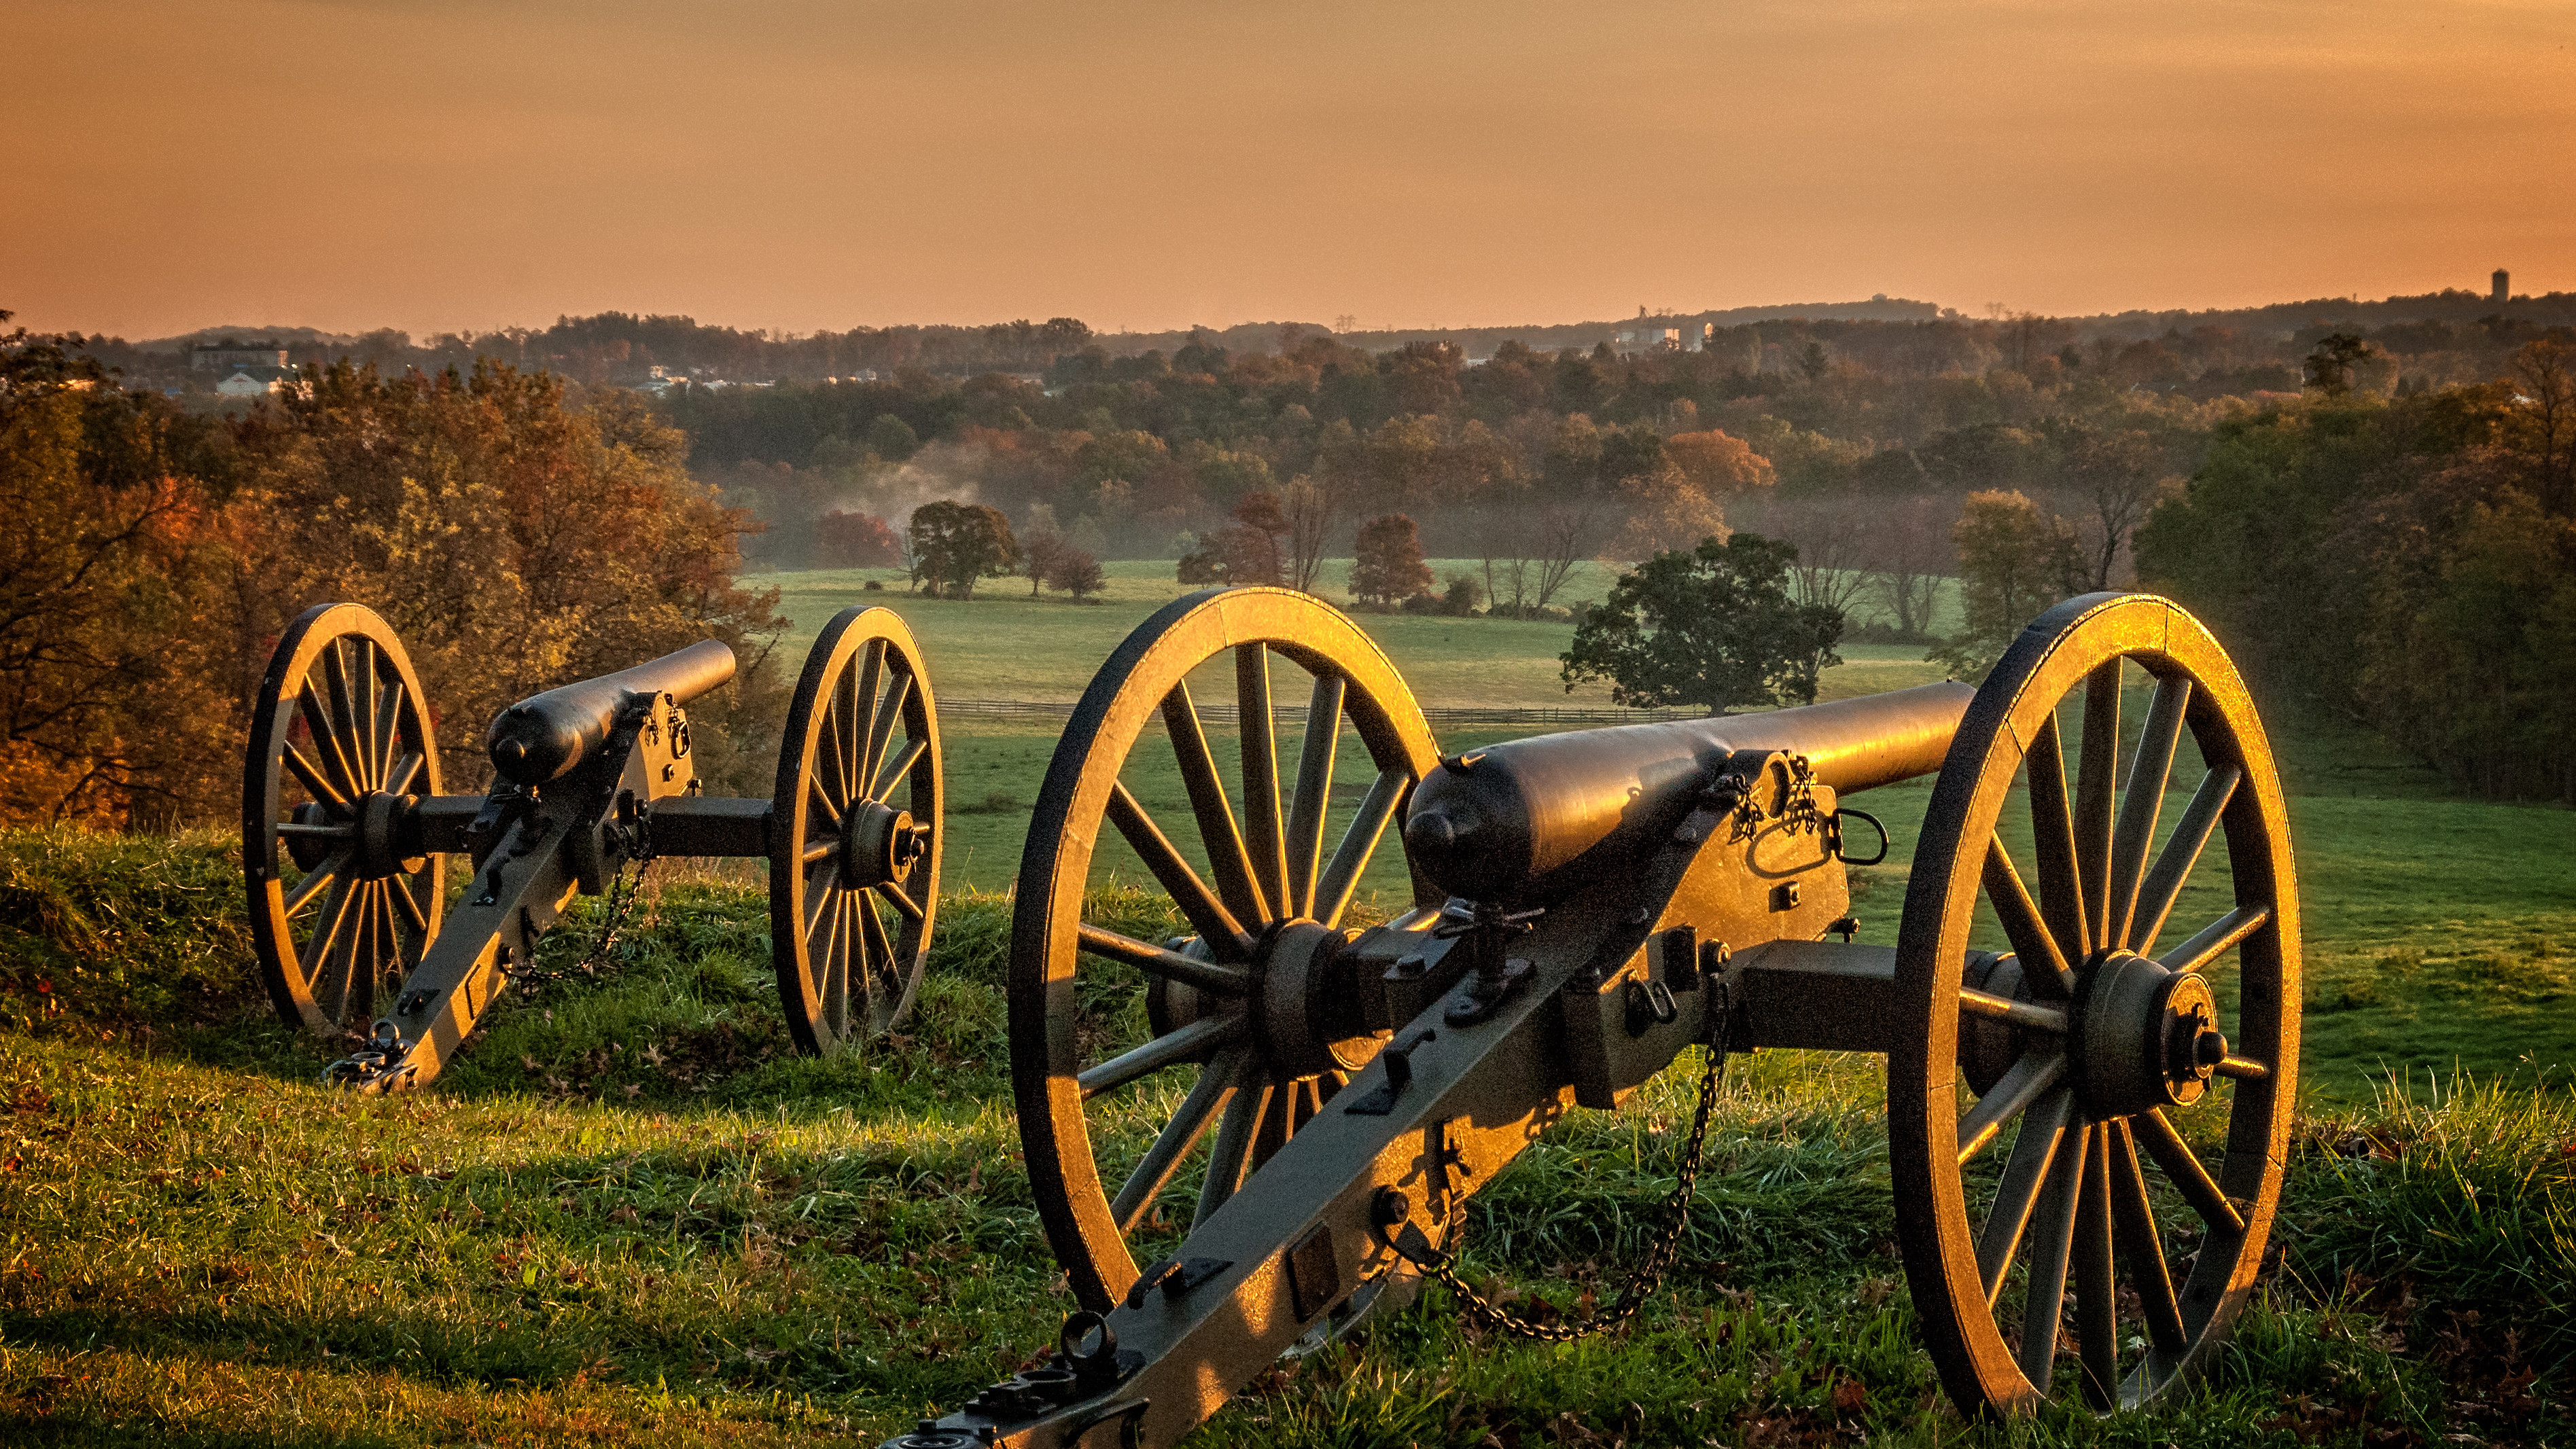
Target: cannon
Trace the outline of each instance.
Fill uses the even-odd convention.
[[[898,615],[881,607],[844,609],[820,631],[793,694],[771,798],[708,797],[696,775],[685,705],[733,678],[734,653],[713,639],[616,673],[545,691],[508,707],[491,723],[486,744],[495,784],[487,794],[445,795],[431,709],[395,631],[367,607],[335,603],[306,610],[279,638],[255,702],[244,780],[243,853],[253,949],[273,1005],[287,1025],[360,1045],[324,1077],[370,1094],[427,1086],[511,981],[534,981],[537,943],[576,894],[606,895],[612,932],[646,863],[660,856],[749,857],[767,861],[773,960],[789,1032],[801,1051],[826,1055],[887,1032],[905,1016],[919,987],[938,903],[941,768],[935,703],[918,646]],[[470,874],[451,902],[446,865],[460,855]]]
[[[1952,1398],[1973,1413],[2026,1412],[2056,1391],[2102,1411],[2154,1402],[2206,1367],[2254,1285],[2278,1198],[2298,1061],[2299,937],[2293,863],[2277,772],[2240,676],[2203,626],[2164,598],[2103,593],[2066,601],[2027,627],[1978,689],[1954,682],[1769,713],[1548,735],[1444,756],[1396,670],[1351,620],[1303,594],[1242,587],[1177,600],[1126,639],[1080,701],[1049,768],[1018,877],[1007,1005],[1014,1092],[1034,1199],[1079,1306],[1045,1360],[890,1442],[894,1449],[1174,1443],[1283,1353],[1319,1343],[1437,1278],[1484,1324],[1564,1337],[1479,1301],[1452,1266],[1466,1199],[1568,1112],[1615,1108],[1689,1050],[1700,1052],[1699,1104],[1679,1177],[1687,1195],[1726,1055],[1787,1047],[1883,1054],[1899,1243],[1925,1343]],[[1848,868],[1885,854],[1852,796],[1932,775],[1894,946],[1855,943]],[[1142,867],[1190,929],[1148,941],[1085,918],[1086,891],[1106,870]],[[1231,656],[1239,763],[1225,769],[1190,681]],[[1181,786],[1149,804],[1121,774],[1166,735]],[[1308,680],[1294,767],[1281,761],[1274,670]],[[1684,1200],[1669,1229],[1599,1325],[1623,1320],[1673,1258]],[[1343,924],[1375,854],[1395,911],[1366,930]],[[2123,693],[2147,695],[2142,723],[2123,730]]]

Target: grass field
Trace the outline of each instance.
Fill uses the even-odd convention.
[[[1071,1307],[1036,1229],[999,1040],[1008,884],[1053,738],[1042,722],[959,718],[949,725],[949,897],[922,1010],[899,1044],[823,1063],[792,1056],[768,974],[764,896],[752,871],[664,865],[647,920],[607,978],[505,1005],[434,1092],[398,1101],[356,1102],[310,1085],[329,1051],[272,1023],[247,972],[232,847],[213,835],[159,841],[0,833],[0,1443],[368,1446],[872,1443],[1020,1365]],[[1193,1442],[1271,1446],[1938,1445],[2570,1444],[2576,1430],[2576,867],[2546,846],[2567,814],[2450,799],[2361,740],[2308,732],[2284,738],[2308,929],[2307,1084],[2272,1273],[2215,1380],[2175,1411],[2098,1422],[2067,1408],[2009,1427],[1962,1424],[1935,1390],[1895,1255],[1879,1072],[1869,1059],[1778,1051],[1731,1064],[1677,1271],[1629,1332],[1562,1348],[1502,1342],[1463,1329],[1437,1289],[1348,1346],[1264,1377]],[[1611,1291],[1654,1228],[1693,1081],[1686,1060],[1623,1114],[1577,1114],[1472,1202],[1470,1276],[1554,1297]],[[1123,632],[1175,589],[1131,573],[1110,605],[924,602],[806,574],[774,579],[804,628],[861,597],[896,603],[923,638],[944,697],[1071,699]],[[1551,680],[1566,626],[1370,615],[1364,620],[1429,705],[1565,703]],[[1896,831],[1892,860],[1861,873],[1864,939],[1891,940],[1925,785],[1863,797]],[[1159,818],[1185,816],[1168,752],[1150,734],[1126,777]],[[1855,694],[1931,677],[1904,649],[1835,670],[1832,689]],[[1132,1091],[1094,1129],[1137,1151],[1171,1101]],[[587,903],[545,953],[565,963],[584,949]],[[1401,882],[1374,872],[1381,910]]]

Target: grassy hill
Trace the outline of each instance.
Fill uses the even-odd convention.
[[[1071,1307],[1036,1229],[999,1040],[1007,884],[1052,738],[1042,720],[951,721],[950,896],[921,1013],[900,1043],[826,1063],[792,1056],[767,970],[764,895],[753,870],[662,864],[645,924],[608,978],[505,1005],[434,1092],[393,1102],[357,1102],[311,1085],[329,1052],[269,1021],[243,952],[233,848],[214,834],[159,840],[0,833],[0,1442],[37,1444],[871,1444],[1017,1366]],[[1699,1197],[1672,1280],[1628,1333],[1559,1349],[1498,1341],[1464,1329],[1436,1290],[1346,1348],[1267,1376],[1194,1441],[1230,1445],[2346,1444],[2569,1443],[2576,1416],[2576,864],[2534,849],[2566,815],[2440,798],[2423,777],[2343,736],[2300,732],[2285,742],[2309,936],[2308,1085],[2272,1274],[2215,1381],[2175,1411],[2099,1423],[2068,1408],[2007,1428],[1961,1424],[1934,1388],[1896,1260],[1878,1069],[1869,1059],[1777,1051],[1730,1063]],[[1686,1060],[1624,1114],[1577,1114],[1473,1202],[1470,1275],[1555,1297],[1613,1288],[1655,1224],[1694,1079]],[[1163,585],[1132,575],[1109,606],[866,596],[845,578],[784,576],[790,614],[809,630],[844,600],[896,601],[924,638],[944,697],[1070,698]],[[1366,617],[1428,704],[1549,704],[1564,625]],[[1859,892],[1865,932],[1890,939],[1923,785],[1869,796],[1899,846]],[[1929,675],[1893,650],[1828,681],[1852,694]],[[1168,768],[1141,754],[1129,780],[1153,808],[1178,808]],[[546,947],[552,962],[580,955],[588,903]],[[1132,1134],[1165,1103],[1136,1092]]]

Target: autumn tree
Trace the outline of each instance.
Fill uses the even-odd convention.
[[[1362,524],[1355,539],[1355,559],[1350,581],[1351,592],[1361,601],[1389,605],[1429,591],[1434,577],[1424,562],[1418,527],[1412,518],[1400,513],[1377,516]]]
[[[1031,529],[1021,540],[1022,555],[1021,568],[1031,582],[1031,598],[1037,597],[1042,588],[1050,583],[1068,555],[1078,552],[1051,527]]]
[[[1003,514],[989,506],[942,500],[921,506],[912,514],[908,529],[915,574],[933,596],[969,599],[979,578],[1007,576],[1020,565],[1020,548]]]
[[[113,826],[168,823],[203,813],[218,800],[239,756],[227,728],[239,680],[231,665],[224,517],[202,474],[221,463],[219,430],[176,413],[156,396],[125,393],[102,369],[76,355],[77,341],[20,332],[0,339],[0,506],[10,522],[0,533],[0,822],[74,821]]]
[[[1748,442],[1716,429],[1676,433],[1664,439],[1664,454],[1679,470],[1683,478],[1707,495],[1720,498],[1730,493],[1769,488],[1777,481],[1772,463],[1753,450]]]
[[[822,514],[815,522],[812,557],[815,567],[827,568],[882,567],[901,563],[901,546],[890,527],[880,518],[870,513],[834,510]]]
[[[2361,338],[2347,332],[2335,332],[2321,339],[2307,355],[2303,363],[2305,385],[2332,397],[2340,397],[2352,391],[2355,368],[2374,354],[2371,345]]]
[[[437,710],[456,725],[440,732],[450,783],[469,788],[487,770],[480,727],[507,703],[545,688],[613,671],[711,637],[733,646],[742,665],[733,683],[690,706],[693,746],[712,791],[756,794],[770,778],[786,697],[771,653],[782,630],[774,592],[741,588],[736,540],[749,520],[721,506],[683,467],[689,441],[631,394],[609,393],[575,407],[559,377],[482,362],[469,371],[393,377],[343,363],[308,375],[308,386],[267,400],[237,427],[244,505],[258,512],[242,536],[241,668],[255,679],[272,636],[306,603],[343,598],[373,605],[400,633]]]
[[[1960,679],[1980,681],[2024,626],[2053,603],[2086,587],[2086,565],[2072,526],[2018,491],[1983,491],[1969,494],[1951,532],[1957,555],[1965,627],[1961,635],[1934,649],[1926,658],[1949,666]]]
[[[1052,563],[1046,579],[1049,585],[1069,594],[1078,601],[1084,601],[1101,592],[1106,586],[1105,572],[1098,560],[1088,552],[1069,548],[1062,551]]]
[[[1561,660],[1561,676],[1569,692],[1584,681],[1607,681],[1615,704],[1642,708],[1692,704],[1715,716],[1740,706],[1814,702],[1822,669],[1840,662],[1836,649],[1845,623],[1839,610],[1800,603],[1791,594],[1789,571],[1798,554],[1794,545],[1739,532],[1723,543],[1711,538],[1690,551],[1660,554],[1620,577],[1605,601],[1586,616]]]

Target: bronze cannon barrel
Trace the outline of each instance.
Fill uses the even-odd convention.
[[[630,697],[666,694],[683,704],[728,682],[737,670],[733,651],[720,641],[707,640],[628,669],[543,692],[510,706],[493,721],[486,744],[498,774],[521,785],[538,785],[561,777],[603,745]]]
[[[1842,796],[1938,771],[1974,690],[1964,683],[1946,682],[1853,699],[1759,714],[1623,726],[1547,735],[1491,746],[1455,760],[1416,786],[1403,830],[1409,858],[1445,891],[1470,899],[1505,902],[1559,894],[1632,862],[1676,825],[1714,766],[1736,751],[1784,751],[1806,757],[1820,782]]]

